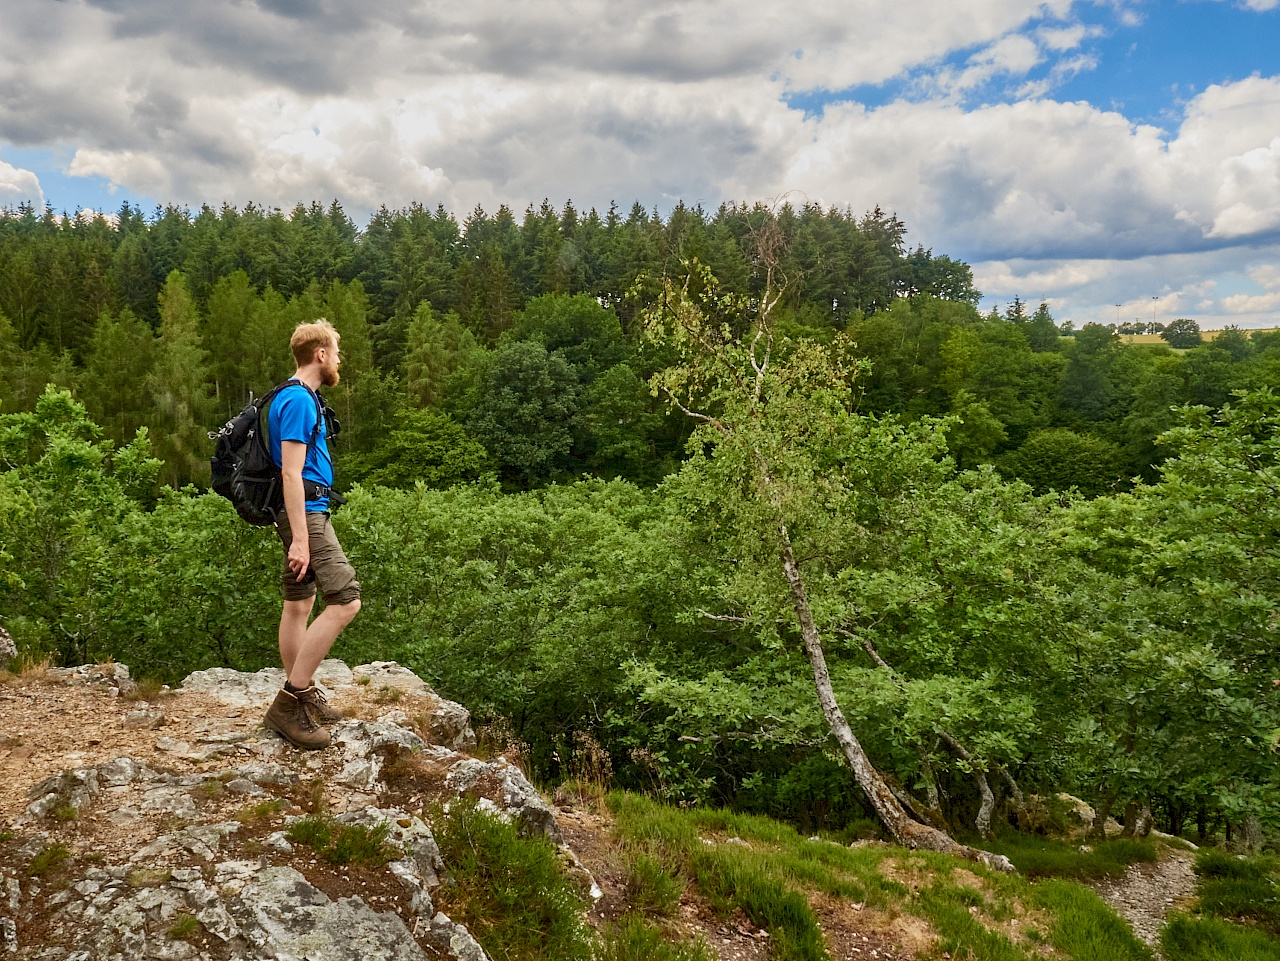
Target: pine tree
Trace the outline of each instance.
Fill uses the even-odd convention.
[[[165,463],[160,479],[176,488],[193,481],[204,481],[209,470],[207,433],[216,419],[214,400],[210,397],[208,355],[201,343],[197,313],[193,297],[183,275],[175,270],[168,278],[159,295],[161,321],[155,363],[147,382],[152,405],[149,417],[152,449]]]

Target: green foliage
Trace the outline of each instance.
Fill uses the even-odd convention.
[[[485,447],[507,477],[531,486],[565,469],[573,445],[574,423],[581,405],[577,374],[559,353],[549,353],[539,343],[518,340],[496,350],[488,360],[485,376],[480,380],[478,396],[470,409],[467,424],[469,430]]]
[[[420,482],[429,488],[440,488],[478,480],[485,472],[489,464],[488,454],[483,446],[471,437],[463,427],[444,415],[431,410],[402,409],[392,418],[391,426],[369,454],[343,460],[347,480],[371,486],[410,488]]]
[[[491,958],[526,959],[588,959],[592,954],[589,934],[581,919],[582,901],[572,882],[561,872],[555,847],[544,838],[521,838],[516,827],[479,809],[472,801],[460,800],[433,812],[432,827],[453,884],[436,891],[442,908],[454,919],[466,925]]]
[[[1126,464],[1120,449],[1116,444],[1089,434],[1081,434],[1063,427],[1034,432],[1019,449],[1000,459],[1000,468],[1007,476],[1024,481],[1038,493],[1077,491],[1084,497],[1095,497],[1126,487],[1124,475]]]
[[[1185,318],[1179,318],[1166,325],[1159,335],[1173,347],[1184,349],[1198,347],[1201,343],[1201,333],[1199,325],[1193,320]]]

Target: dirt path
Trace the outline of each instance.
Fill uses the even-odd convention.
[[[1170,911],[1192,897],[1195,885],[1195,877],[1192,871],[1193,856],[1187,852],[1171,850],[1157,863],[1132,864],[1122,878],[1104,880],[1093,885],[1098,894],[1126,920],[1140,939],[1159,953],[1160,932]]]

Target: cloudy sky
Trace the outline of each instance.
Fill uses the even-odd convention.
[[[297,201],[338,199],[359,222],[380,205],[442,202],[461,216],[473,207],[572,199],[580,209],[639,200],[647,206],[775,198],[897,211],[916,242],[972,263],[986,307],[1019,296],[1077,322],[1193,317],[1207,327],[1280,325],[1280,0],[789,0],[383,0],[5,0],[0,38],[0,207],[28,200],[63,210],[232,202],[290,207]]]

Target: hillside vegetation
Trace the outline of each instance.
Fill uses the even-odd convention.
[[[980,317],[966,265],[906,247],[902,224],[882,213],[748,208],[600,217],[542,208],[523,219],[477,212],[461,227],[444,211],[382,212],[360,233],[337,210],[160,212],[152,221],[123,210],[119,225],[18,214],[0,221],[6,285],[0,292],[0,619],[26,655],[76,663],[112,656],[167,681],[212,664],[251,670],[274,662],[279,543],[200,489],[212,426],[292,369],[283,345],[294,322],[325,314],[343,334],[343,382],[331,399],[347,426],[336,443],[349,503],[334,520],[363,583],[364,609],[335,652],[350,660],[397,659],[473,710],[492,743],[517,754],[547,786],[600,769],[614,785],[663,800],[779,817],[807,832],[854,830],[874,819],[900,841],[945,834],[988,849],[1005,828],[1043,829],[1059,791],[1085,798],[1133,838],[1152,829],[1260,850],[1279,820],[1280,657],[1276,641],[1280,341],[1229,332],[1186,352],[1124,344],[1105,326],[1062,331],[1045,308]],[[75,281],[51,287],[43,256]]]

